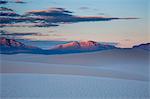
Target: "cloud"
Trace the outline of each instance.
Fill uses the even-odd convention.
[[[5,7],[0,7],[0,11],[14,11],[12,9]]]
[[[20,4],[25,3],[27,3],[21,0],[15,0],[14,3],[22,3]]]
[[[73,12],[66,10],[62,8],[50,8],[46,10],[33,10],[26,13],[26,15],[31,16],[37,16],[39,17],[40,15],[41,19],[43,18],[45,22],[58,23],[68,23],[66,22],[70,23],[68,22],[72,23],[77,22],[92,21],[108,21],[110,20],[121,19],[116,17],[112,17],[96,16],[89,16],[91,17],[87,16],[78,16],[72,15]]]
[[[59,26],[57,24],[45,23],[29,23],[21,22],[23,23],[20,22],[16,23],[18,22],[14,23],[6,23],[0,24],[0,27],[52,27]],[[21,21],[22,21],[22,20],[21,19]]]
[[[90,8],[88,7],[81,7],[78,9],[83,10],[88,10]]]
[[[12,33],[4,32],[0,31],[0,35],[3,36],[26,36],[33,35],[37,35],[37,33]]]
[[[19,16],[18,14],[18,16],[10,15],[8,16],[0,16],[0,25],[1,27],[7,25],[5,26],[9,25],[7,26],[12,25],[16,25],[14,24],[18,25],[16,24],[21,24],[21,22],[25,22],[26,23],[25,21],[29,20],[27,19],[29,18]],[[5,15],[6,15],[6,14],[5,13]]]
[[[3,7],[1,7],[0,10],[1,10],[0,15],[0,27],[6,27],[4,26],[11,27],[20,27],[18,26],[27,27],[46,27],[53,26],[57,26],[59,25],[49,22],[49,23],[44,21],[47,19],[44,17],[36,16],[24,15],[20,15],[16,13],[11,9]]]
[[[119,43],[117,42],[100,42],[98,43],[109,45],[117,46]]]
[[[66,15],[68,13],[73,13],[73,12],[66,10],[63,8],[58,8],[52,7],[54,8],[50,8],[45,10],[33,10],[26,13],[29,14],[33,14],[37,15],[35,14],[40,15],[45,15],[43,16],[48,15],[57,14],[55,15],[60,14],[65,14]]]
[[[14,12],[0,12],[0,16],[18,16],[20,15]]]
[[[6,7],[0,7],[0,26],[2,26],[4,24],[9,24],[18,22],[18,21],[21,17],[22,16],[18,14],[11,9]]]
[[[0,0],[0,4],[7,4],[8,2],[9,1],[1,0]]]
[[[37,27],[44,27],[59,26],[59,24],[71,23],[80,22],[97,21],[108,21],[122,19],[137,19],[135,18],[130,17],[128,18],[123,18],[113,17],[97,16],[78,16],[71,14],[74,13],[70,11],[63,8],[48,8],[50,9],[42,10],[32,10],[25,13],[24,15],[20,15],[18,14],[13,11],[4,12],[0,13],[0,27],[9,26],[20,26]],[[4,8],[3,9],[4,11]]]
[[[48,34],[36,33],[31,32],[25,33],[11,33],[7,31],[3,30],[0,30],[0,35],[5,37],[10,36],[14,37],[19,36],[48,36]]]
[[[16,3],[23,4],[27,2],[20,0],[10,0],[12,1],[4,0],[0,0],[0,4],[4,4],[11,3]]]

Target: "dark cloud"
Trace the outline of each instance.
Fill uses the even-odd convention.
[[[135,18],[122,18],[112,17],[96,16],[76,16],[72,14],[73,12],[67,10],[62,8],[50,8],[46,10],[34,10],[27,12],[23,15],[16,14],[14,11],[2,12],[0,14],[0,27],[9,26],[20,26],[37,27],[46,27],[55,26],[59,26],[59,24],[66,23],[84,22],[89,21],[108,21],[122,19],[137,19]]]
[[[7,4],[8,2],[9,1],[1,0],[0,0],[0,4]]]
[[[0,12],[0,16],[19,16],[19,14],[17,14],[14,12]]]
[[[69,17],[73,15],[69,14],[73,12],[66,10],[62,8],[50,8],[46,10],[33,10],[26,13],[26,15],[30,15],[41,16],[56,17],[65,16],[69,16]]]
[[[45,20],[46,18],[38,16],[24,15],[20,15],[16,13],[12,10],[8,8],[1,7],[2,12],[1,10],[0,15],[0,27],[4,27],[5,26],[10,27],[8,26],[13,27],[13,26],[16,27],[22,26],[25,27],[46,27],[53,26],[57,26],[59,25],[50,22],[46,22]]]
[[[22,16],[18,14],[11,9],[6,7],[0,7],[0,26],[3,26],[3,24],[9,24],[18,22],[21,17]]]
[[[22,4],[27,3],[25,1],[21,0],[14,0],[10,1],[6,0],[0,0],[0,4],[4,4],[11,3],[17,3]]]
[[[12,9],[5,7],[0,7],[0,11],[14,11]]]
[[[0,24],[0,27],[52,27],[59,26],[57,24],[45,23],[27,23],[23,22],[20,22],[16,23],[6,23]]]
[[[7,31],[3,30],[0,30],[0,35],[3,36],[21,36],[32,35],[36,35],[38,33],[11,33]]]
[[[21,22],[24,22],[28,20],[28,18],[20,17],[21,16],[15,17],[11,16],[13,17],[8,16],[2,17],[0,15],[0,26],[3,27],[1,26],[5,26],[9,25],[7,26],[12,25],[16,25],[14,24],[18,25],[16,24],[21,24]]]
[[[90,17],[86,16],[76,16],[71,14],[73,13],[69,11],[62,8],[49,8],[51,9],[43,10],[33,10],[26,13],[26,15],[31,16],[40,16],[42,20],[42,18],[43,18],[45,22],[58,23],[65,23],[70,22],[72,23],[77,22],[92,21],[107,21],[115,19],[120,19],[118,18],[110,18],[112,17],[107,18],[109,17],[95,16]]]
[[[1,33],[0,35],[3,36],[26,36],[33,35],[37,35],[37,33]]]
[[[36,33],[29,32],[27,33],[11,33],[7,31],[3,30],[0,30],[0,36],[8,37],[9,36],[13,37],[20,36],[48,36],[48,34]]]

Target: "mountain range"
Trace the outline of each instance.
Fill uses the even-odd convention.
[[[0,53],[6,54],[21,53],[32,53],[32,52],[41,50],[43,49],[37,48],[39,47],[29,46],[24,44],[13,39],[9,39],[5,37],[0,37]]]
[[[59,52],[65,53],[69,52],[73,53],[80,52],[84,52],[97,51],[102,50],[115,49],[116,47],[111,45],[101,44],[97,42],[93,41],[79,41],[81,42],[77,41],[75,41],[65,44],[58,45],[51,49],[52,50],[57,50]]]
[[[135,49],[141,49],[145,50],[150,51],[150,43],[145,43],[147,44],[142,44],[134,46],[132,47]]]
[[[54,46],[53,48],[47,49],[48,50],[43,49],[33,46],[29,46],[17,41],[13,39],[9,39],[5,37],[0,37],[0,50],[1,48],[0,53],[3,54],[8,54],[23,53],[40,54],[59,54],[74,53],[89,52],[105,50],[117,49],[121,49],[114,46],[106,44],[101,44],[97,42],[93,41],[75,41],[68,43]],[[135,46],[132,46],[134,47],[130,49],[140,49],[148,51],[150,51],[150,43],[146,43],[148,44],[143,44]]]

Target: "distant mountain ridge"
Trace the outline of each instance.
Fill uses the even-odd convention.
[[[26,53],[24,52],[28,53],[34,51],[41,50],[41,49],[37,47],[31,46],[26,45],[13,39],[9,39],[4,37],[0,37],[0,53],[7,53],[5,54],[9,53],[7,54],[12,53]]]
[[[74,53],[89,52],[105,50],[120,49],[124,49],[122,48],[118,48],[112,45],[102,44],[99,43],[94,41],[75,41],[68,43],[54,46],[54,47],[47,50],[38,48],[38,47],[33,46],[29,46],[17,41],[13,39],[9,39],[5,37],[0,37],[0,53],[3,54],[11,54],[22,53],[39,54],[44,54],[48,55],[53,54],[59,54]],[[130,49],[139,49],[143,50],[150,51],[150,43],[146,43],[148,44],[143,44],[135,46],[132,46],[134,47]]]
[[[8,39],[4,37],[1,37],[0,39],[0,43],[1,47],[12,48],[10,47],[17,48],[26,47],[23,43],[16,41],[13,39]]]
[[[142,44],[134,46],[132,47],[135,49],[141,49],[145,50],[150,51],[150,43],[145,43],[147,44]]]
[[[97,42],[93,41],[80,41],[82,42],[76,41],[75,41],[65,44],[58,45],[53,48],[53,50],[56,50],[64,52],[68,51],[73,52],[91,51],[104,50],[111,49],[115,49],[116,47],[111,45],[101,44]]]

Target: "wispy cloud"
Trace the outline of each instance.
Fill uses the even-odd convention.
[[[21,26],[38,27],[46,27],[55,26],[59,26],[59,24],[66,23],[84,22],[93,21],[108,21],[122,19],[137,19],[135,18],[130,17],[128,18],[123,18],[113,17],[97,16],[78,16],[71,14],[74,13],[70,11],[63,8],[51,8],[44,10],[33,10],[29,11],[22,15],[20,15],[16,13],[12,10],[8,8],[2,8],[0,9],[4,11],[0,13],[0,25],[1,27],[8,26]]]
[[[1,30],[0,33],[1,36],[26,36],[33,35],[37,35],[37,33],[10,33],[6,31]]]
[[[4,30],[0,30],[0,36],[7,37],[16,37],[29,36],[50,36],[47,34],[38,33],[34,32],[36,33],[32,32],[22,33],[18,32],[20,33],[13,32],[9,32]]]
[[[91,8],[87,7],[83,7],[85,6],[78,8],[81,10],[87,10]]]

